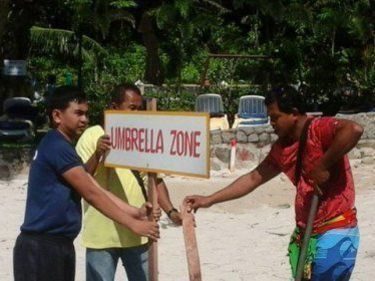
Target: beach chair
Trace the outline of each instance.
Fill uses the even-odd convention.
[[[223,104],[221,96],[219,94],[212,93],[202,94],[197,97],[195,105],[195,112],[208,112],[210,115],[210,130],[225,130],[229,129],[229,125],[227,116],[224,112]]]
[[[32,140],[35,136],[35,121],[37,117],[38,113],[37,108],[33,106],[29,98],[23,97],[13,97],[5,100],[3,104],[3,109],[4,115],[0,119],[0,141],[11,142],[19,142],[28,141]]]
[[[269,119],[267,115],[266,107],[264,103],[264,97],[256,95],[248,95],[240,97],[239,104],[238,112],[235,116],[235,120],[233,124],[232,128],[247,127],[252,127],[268,125],[269,123]]]

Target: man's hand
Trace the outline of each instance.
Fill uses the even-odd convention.
[[[149,202],[145,202],[138,210],[139,214],[137,217],[137,218],[145,220],[147,220],[150,213],[152,213],[152,216],[155,221],[159,221],[162,213],[160,207],[153,209],[152,204]]]
[[[188,212],[191,212],[193,209],[195,213],[196,212],[198,208],[207,208],[211,206],[212,204],[209,199],[209,197],[205,196],[195,195],[191,195],[193,196],[187,196],[184,200],[186,203],[188,207]]]
[[[171,221],[175,224],[180,226],[181,224],[182,226],[182,220],[181,213],[175,210],[173,210],[169,213],[171,214],[168,216]]]
[[[312,185],[313,185],[316,192],[320,195],[322,195],[322,190],[319,188],[323,188],[324,190],[325,183],[329,180],[330,176],[330,172],[320,163],[318,163],[312,171],[307,175],[308,179]]]
[[[111,150],[110,149],[111,144],[110,137],[107,135],[103,135],[98,139],[95,154],[98,159],[99,159],[105,155],[107,151]]]
[[[330,176],[330,172],[321,165],[319,164],[317,165],[316,165],[314,169],[307,175],[310,180],[315,184],[319,186],[321,186],[329,180]]]
[[[134,220],[130,225],[130,229],[136,234],[147,237],[152,240],[155,241],[159,238],[160,238],[159,226],[157,222],[155,221],[138,220]]]

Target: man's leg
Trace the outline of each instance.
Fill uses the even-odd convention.
[[[359,231],[357,226],[353,228],[347,228],[330,230],[318,237],[316,255],[312,267],[312,281],[348,281],[354,268],[359,242]]]
[[[47,235],[27,234],[20,234],[17,239],[14,249],[14,255],[13,259],[14,267],[14,277],[15,281],[46,281],[50,280],[63,281],[74,281],[75,273],[75,254],[73,242],[67,239]]]
[[[103,249],[94,249],[86,248],[86,281],[112,281],[114,280],[117,264],[119,258],[117,249],[113,248]]]
[[[129,281],[148,281],[148,252],[149,246],[147,245],[143,245],[135,247],[125,248],[121,249],[122,252],[121,257]]]

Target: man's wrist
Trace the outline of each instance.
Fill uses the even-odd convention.
[[[169,218],[171,218],[172,213],[177,212],[179,211],[175,208],[173,207],[168,211],[166,213]]]
[[[95,158],[99,163],[102,156],[102,153],[100,151],[96,150],[95,153]]]
[[[208,207],[212,206],[212,205],[217,203],[217,201],[215,201],[214,195],[216,194],[213,194],[209,196],[206,196],[207,203]]]

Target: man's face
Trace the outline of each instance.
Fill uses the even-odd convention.
[[[87,114],[88,110],[88,105],[86,102],[80,103],[74,102],[70,102],[68,107],[63,110],[55,109],[52,116],[56,125],[58,129],[71,138],[74,139],[81,135],[86,128],[88,124],[88,118]]]
[[[267,106],[267,112],[270,117],[270,121],[273,128],[274,128],[275,134],[277,134],[279,138],[292,137],[292,133],[294,132],[295,126],[297,119],[296,115],[293,113],[287,113],[280,111],[280,110],[276,102],[273,103]]]
[[[118,110],[131,111],[135,111],[142,110],[143,108],[143,101],[142,96],[138,95],[136,92],[129,90],[123,94],[123,99],[122,103],[113,105],[115,106],[113,107]]]

